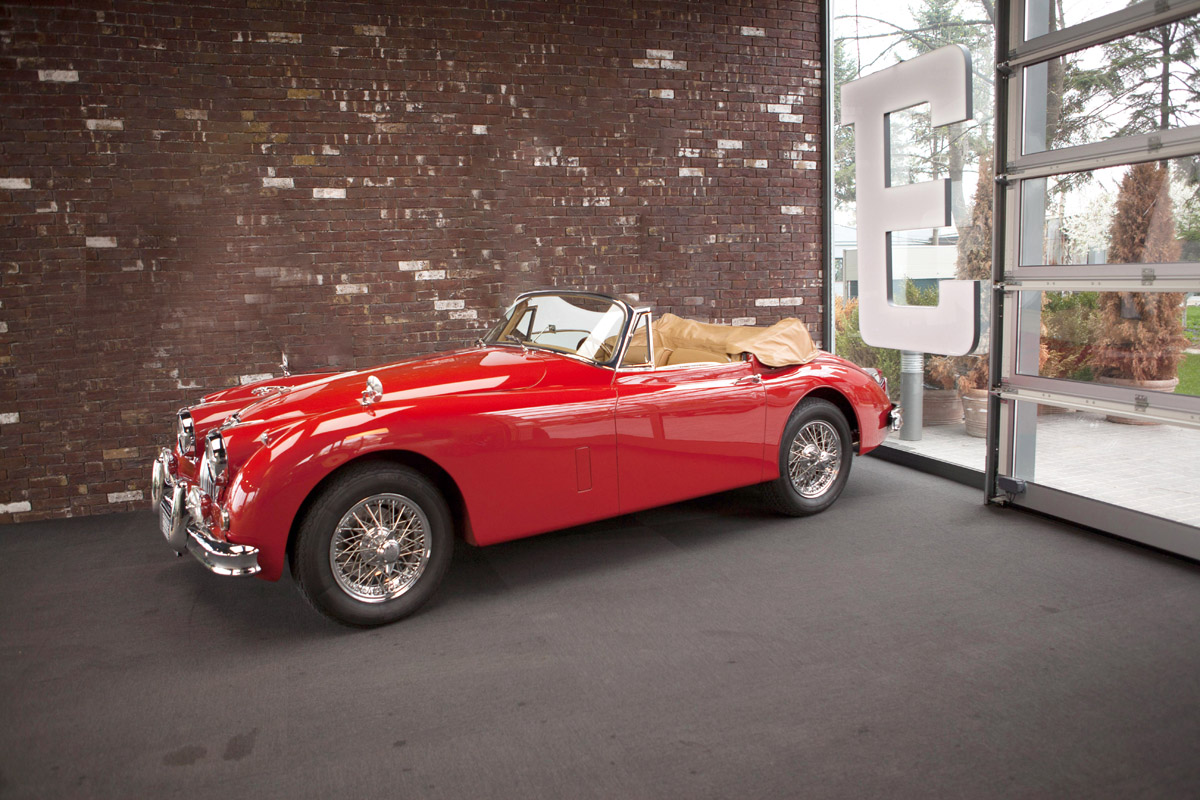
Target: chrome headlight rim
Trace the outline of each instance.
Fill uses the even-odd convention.
[[[208,471],[208,475],[214,486],[225,472],[228,465],[227,453],[223,434],[218,430],[214,430],[207,435],[206,439],[204,457],[202,465]]]
[[[196,446],[194,421],[190,412],[185,409],[179,412],[177,416],[176,435],[176,442],[182,455],[194,455]]]

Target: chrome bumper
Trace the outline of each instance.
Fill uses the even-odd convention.
[[[901,430],[903,422],[902,415],[902,409],[898,406],[894,406],[889,413],[889,427],[892,432],[896,432]]]
[[[219,575],[232,576],[252,575],[262,570],[257,560],[259,551],[255,547],[227,542],[216,538],[209,532],[206,520],[200,515],[198,503],[189,503],[185,486],[171,479],[169,467],[170,454],[164,449],[153,465],[151,494],[159,516],[160,529],[168,543],[179,556],[188,551],[209,570]]]

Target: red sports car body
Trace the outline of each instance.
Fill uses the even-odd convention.
[[[288,561],[305,596],[326,615],[355,626],[389,622],[411,613],[429,597],[447,567],[455,533],[475,545],[489,545],[743,486],[766,483],[771,503],[787,514],[822,511],[841,493],[853,454],[877,447],[899,419],[878,374],[815,349],[804,363],[770,367],[754,354],[665,347],[649,310],[600,294],[540,291],[521,296],[493,331],[473,348],[410,359],[362,372],[289,376],[217,392],[180,412],[175,447],[163,450],[154,465],[152,486],[163,534],[178,553],[189,551],[214,572],[277,580]]]

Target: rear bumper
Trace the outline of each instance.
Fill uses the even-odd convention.
[[[902,415],[902,409],[898,406],[893,406],[889,413],[889,427],[892,432],[898,432],[902,427],[903,422]]]
[[[160,530],[173,550],[179,555],[186,551],[191,553],[199,562],[212,572],[226,576],[254,575],[262,570],[258,561],[259,549],[251,546],[231,543],[217,538],[211,533],[208,522],[203,515],[199,488],[195,486],[188,488],[183,481],[171,476],[170,464],[171,454],[164,449],[154,463],[152,470],[152,494],[159,517]]]

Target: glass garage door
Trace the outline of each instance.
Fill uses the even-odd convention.
[[[1194,558],[1200,558],[1200,2],[1151,1],[1134,4],[1091,0],[1021,0],[1000,6],[997,33],[997,161],[991,394],[988,401],[987,488],[990,499],[1051,514]]]

